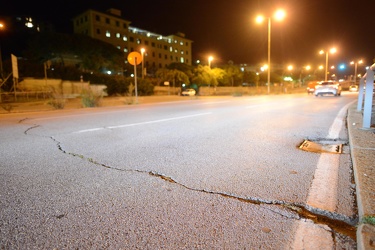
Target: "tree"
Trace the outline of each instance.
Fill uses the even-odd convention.
[[[228,64],[223,67],[224,72],[225,70],[225,75],[223,81],[224,85],[237,86],[241,84],[241,80],[243,79],[243,75],[239,67],[234,65],[232,61],[231,60]],[[237,82],[237,84],[234,83]]]
[[[213,73],[209,66],[205,66],[199,65],[194,69],[194,74],[193,79],[192,77],[193,82],[198,84],[198,86],[206,85],[210,86],[211,85],[217,86],[218,83],[216,78],[215,78]]]
[[[175,69],[171,69],[161,68],[163,69],[158,69],[156,73],[156,77],[159,78],[159,85],[161,82],[168,81],[173,83],[173,87],[182,85],[182,83],[188,84],[190,83],[189,78],[185,73],[179,70]]]

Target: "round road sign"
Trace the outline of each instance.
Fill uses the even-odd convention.
[[[135,51],[134,51],[130,53],[127,58],[129,63],[132,65],[138,65],[142,62],[142,58],[141,54]]]

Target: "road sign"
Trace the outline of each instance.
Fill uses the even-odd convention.
[[[129,63],[132,65],[138,65],[142,62],[142,58],[141,54],[135,51],[129,54],[127,58]]]

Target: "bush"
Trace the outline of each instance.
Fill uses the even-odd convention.
[[[81,96],[82,96],[82,103],[83,107],[97,107],[101,106],[102,97],[101,95],[99,96],[95,95],[92,91],[84,91]]]

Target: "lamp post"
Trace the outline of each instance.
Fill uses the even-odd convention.
[[[211,56],[209,56],[208,59],[208,65],[210,69],[211,67],[211,62],[213,61],[213,57]]]
[[[141,76],[142,74],[142,79],[144,79],[144,55],[145,49],[143,48],[141,48],[142,63],[142,72]]]
[[[352,64],[356,65],[355,66],[354,80],[354,84],[356,84],[357,69],[357,65],[360,64],[364,63],[362,62],[364,61],[360,60],[356,62],[353,61],[349,63]]]
[[[325,81],[327,81],[328,67],[328,54],[330,53],[332,54],[336,52],[336,48],[331,48],[328,52],[328,50],[326,51],[322,50],[318,53],[320,54],[324,54],[325,52],[326,57],[325,72]]]
[[[268,19],[268,64],[267,83],[267,91],[269,95],[270,93],[270,82],[271,64],[271,17],[266,18]],[[285,16],[285,12],[282,10],[277,10],[274,15],[274,18],[277,20],[282,20]],[[261,16],[257,16],[256,21],[257,23],[261,23],[263,22],[265,18],[264,17],[260,15]]]
[[[0,79],[4,79],[3,76],[3,67],[2,58],[1,43],[0,46]],[[4,24],[2,23],[0,23],[0,30],[4,29]]]

